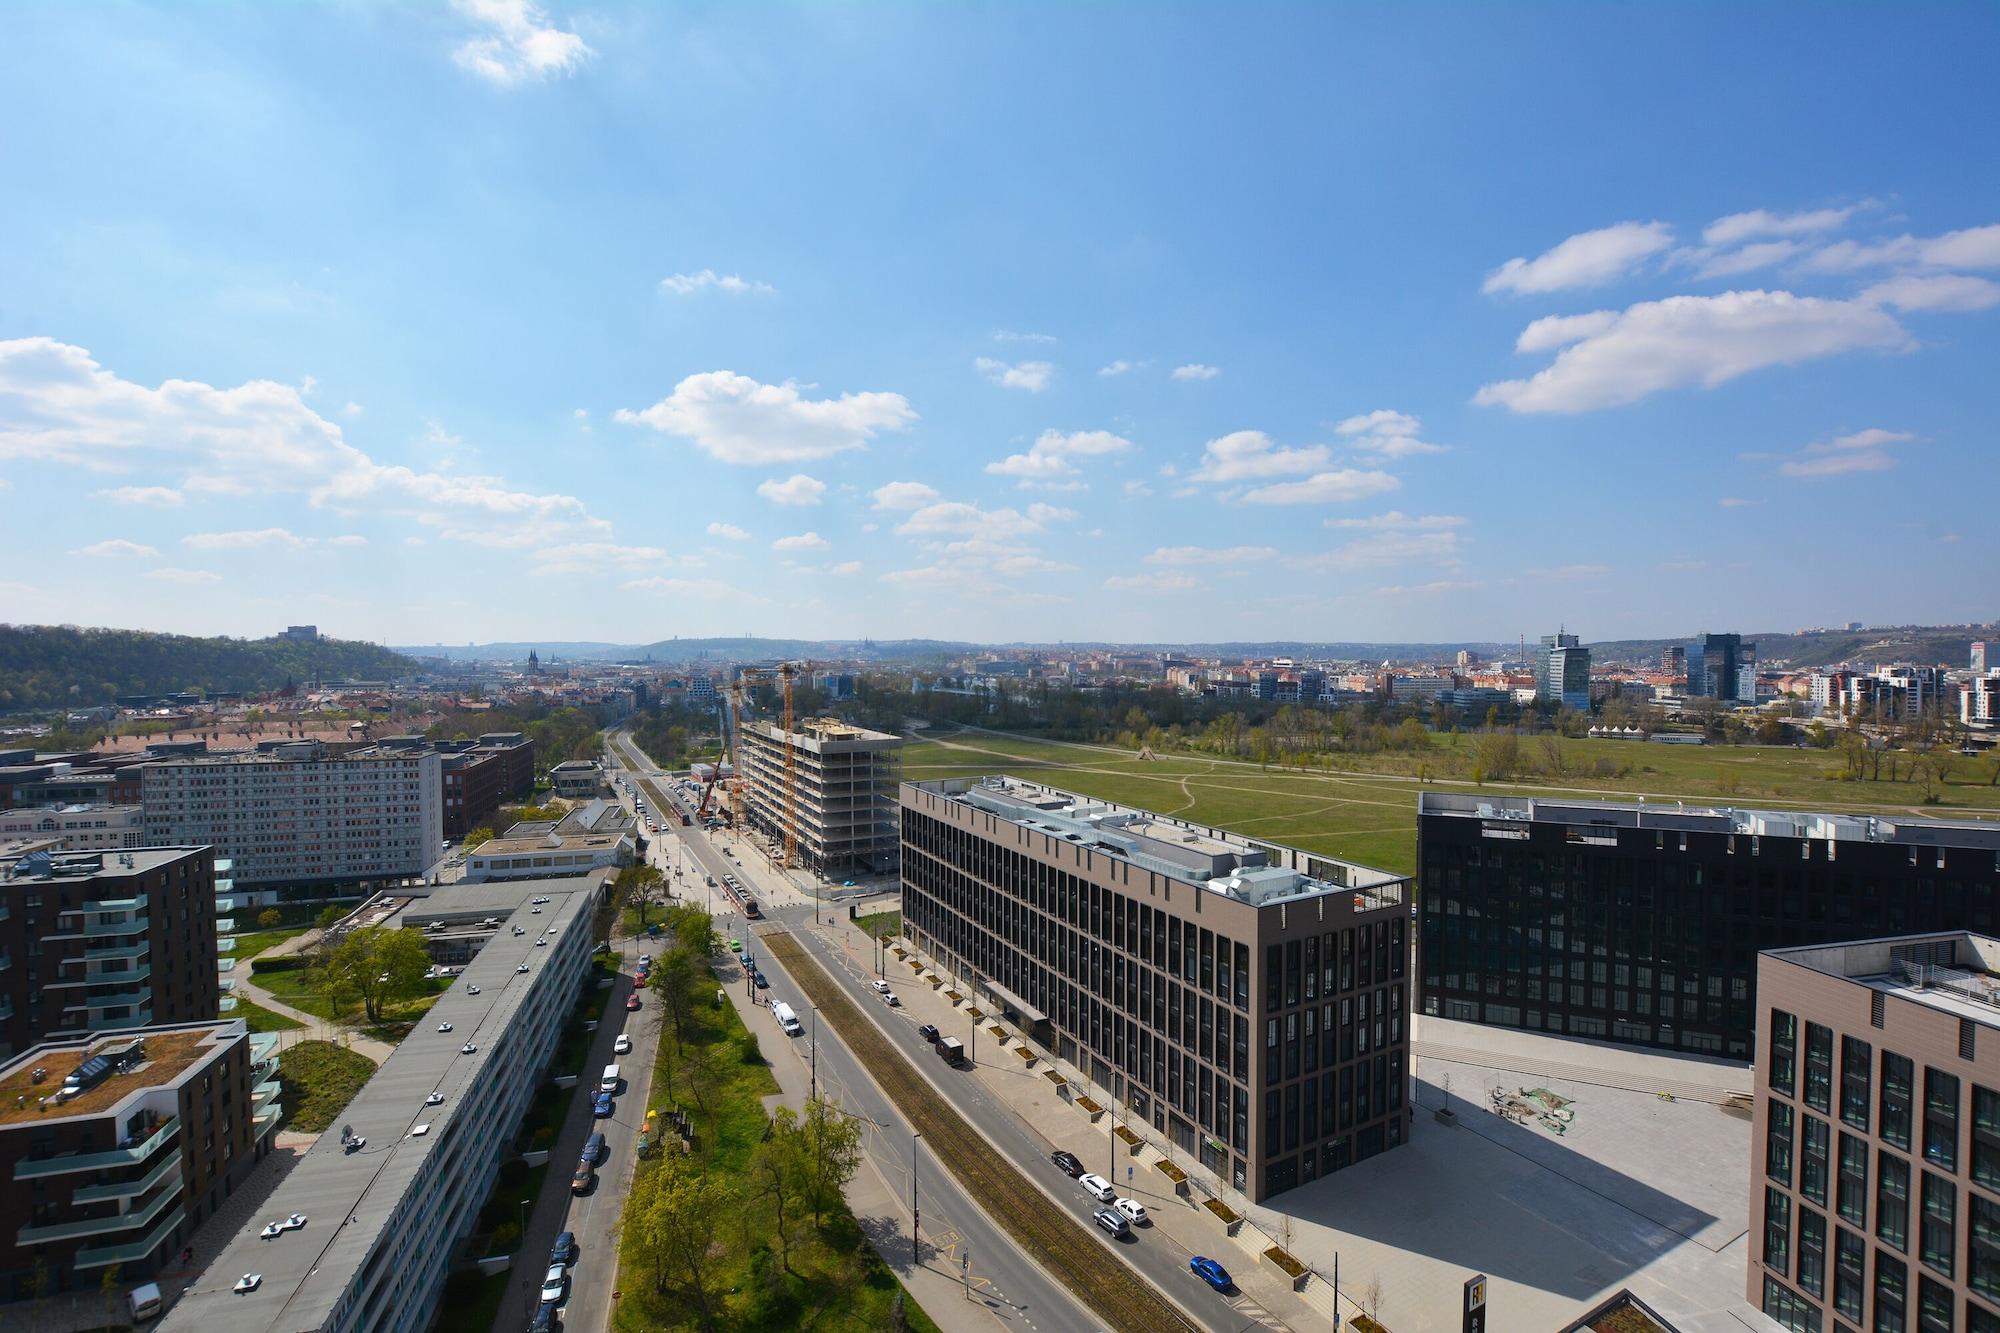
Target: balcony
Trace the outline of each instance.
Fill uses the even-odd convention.
[[[18,1180],[84,1172],[125,1168],[147,1160],[179,1131],[179,1119],[175,1117],[165,1121],[147,1138],[133,1145],[99,1152],[74,1154],[38,1159],[20,1159],[15,1164],[14,1179]]]
[[[140,1238],[123,1244],[79,1250],[72,1262],[74,1267],[80,1269],[137,1263],[150,1256],[184,1219],[184,1208],[176,1207],[164,1215]]]
[[[275,1103],[253,1112],[253,1139],[261,1139],[273,1130],[282,1117],[282,1108]]]
[[[134,959],[150,954],[150,945],[146,943],[127,945],[117,945],[86,949],[81,955],[63,960],[65,965],[80,959],[86,963],[127,959]]]
[[[86,1236],[118,1233],[148,1225],[175,1203],[183,1191],[182,1183],[177,1176],[174,1185],[141,1208],[100,1217],[48,1224],[23,1226],[16,1237],[19,1246],[42,1244]]]
[[[130,1181],[101,1184],[78,1188],[71,1195],[72,1202],[78,1205],[136,1198],[147,1193],[172,1175],[178,1175],[182,1166],[181,1156],[177,1153],[163,1156],[155,1167],[140,1178]]]
[[[257,1110],[261,1110],[275,1100],[281,1092],[281,1085],[274,1072],[267,1081],[258,1083],[252,1090],[252,1106]]]

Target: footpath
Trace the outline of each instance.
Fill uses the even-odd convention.
[[[254,982],[249,964],[255,960],[239,960],[239,967],[228,974],[234,982],[233,994],[300,1024],[299,1028],[278,1032],[280,1052],[302,1040],[326,1040],[342,1045],[363,1055],[379,1066],[395,1048],[393,1044],[378,1040],[285,1003]],[[318,930],[309,931],[282,942],[259,954],[260,959],[300,953],[318,940]]]

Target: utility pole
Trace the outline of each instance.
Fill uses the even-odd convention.
[[[816,1055],[817,1051],[816,1036],[817,1005],[811,1007],[812,1029],[810,1044],[811,1085],[809,1100],[817,1102]]]
[[[911,1189],[912,1211],[912,1269],[919,1265],[919,1239],[920,1235],[918,1193],[918,1145],[921,1139],[921,1131],[913,1131],[912,1150],[912,1182]]]

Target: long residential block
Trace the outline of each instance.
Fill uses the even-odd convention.
[[[904,926],[911,939],[1044,1048],[1067,1062],[1229,1186],[1257,1202],[1406,1142],[1409,1130],[1409,881],[1405,877],[1009,778],[908,782],[901,787]]]

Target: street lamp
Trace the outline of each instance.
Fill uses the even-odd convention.
[[[809,1045],[811,1076],[811,1088],[809,1096],[809,1100],[817,1102],[816,1056],[817,1052],[816,1032],[817,1005],[812,1005],[811,1009],[812,1031]]]
[[[918,1195],[918,1145],[921,1139],[921,1131],[913,1131],[912,1148],[912,1182],[911,1189],[912,1211],[912,1269],[919,1265],[919,1239],[920,1233]]]

